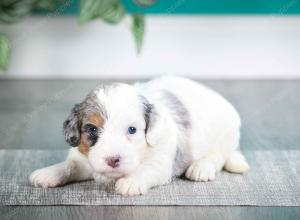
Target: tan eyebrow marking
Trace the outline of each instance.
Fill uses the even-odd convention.
[[[86,135],[85,134],[81,134],[80,142],[79,147],[79,151],[86,156],[87,156],[87,155],[89,151],[89,147]]]
[[[98,128],[102,128],[104,123],[104,120],[102,116],[100,116],[102,115],[98,113],[95,113],[91,114],[88,118],[88,122],[95,125]]]

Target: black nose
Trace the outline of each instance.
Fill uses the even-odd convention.
[[[120,156],[112,156],[114,157],[109,157],[105,159],[108,166],[113,167],[111,168],[115,168],[119,166],[120,160]]]

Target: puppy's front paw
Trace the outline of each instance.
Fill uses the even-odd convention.
[[[61,167],[56,166],[53,166],[44,168],[34,171],[30,176],[30,183],[36,187],[44,187],[42,188],[54,187],[62,185],[66,183],[68,178],[68,176],[66,172],[61,169]]]
[[[146,193],[148,189],[147,184],[142,180],[135,177],[124,177],[126,178],[121,178],[118,180],[117,181],[115,187],[116,192],[124,196],[129,196],[146,194]]]
[[[187,170],[185,174],[186,178],[187,178],[194,181],[203,181],[205,182],[210,181],[215,179],[216,171],[214,164],[208,160],[204,159],[200,159],[202,160],[195,161]]]

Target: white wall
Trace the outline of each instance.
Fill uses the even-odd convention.
[[[144,46],[141,53],[138,57],[135,52],[135,46],[131,34],[128,29],[129,21],[125,21],[122,25],[110,26],[100,21],[92,22],[84,26],[79,26],[75,17],[58,17],[54,18],[38,17],[29,18],[24,22],[11,26],[0,27],[0,31],[6,33],[13,42],[13,52],[9,69],[6,73],[0,74],[2,78],[118,78],[143,78],[160,74],[178,74],[201,78],[300,78],[300,17],[246,16],[148,16]]]

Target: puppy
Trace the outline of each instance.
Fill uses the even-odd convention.
[[[118,83],[94,89],[87,96],[84,101],[74,106],[63,125],[63,132],[66,140],[72,147],[66,160],[61,163],[34,171],[30,177],[31,183],[37,187],[55,187],[63,185],[69,182],[93,179],[104,182],[114,180],[116,192],[123,195],[135,195],[144,194],[152,187],[168,183],[172,176],[180,176],[184,174],[187,179],[195,181],[210,181],[215,179],[217,173],[223,168],[228,171],[236,173],[244,173],[250,168],[239,150],[240,127],[241,123],[238,113],[232,105],[217,93],[191,80],[178,77],[161,77],[145,83],[137,83],[133,85]]]

